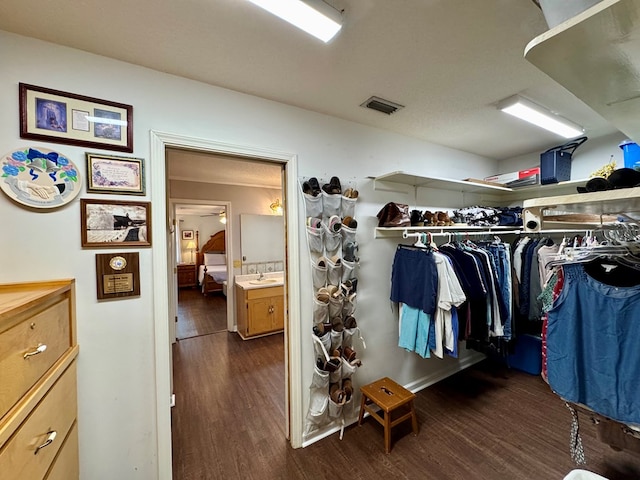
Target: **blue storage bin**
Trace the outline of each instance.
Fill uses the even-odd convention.
[[[624,160],[624,168],[631,168],[640,171],[640,146],[628,139],[624,141],[618,146],[623,150]]]
[[[508,355],[508,363],[510,367],[534,375],[540,375],[542,370],[542,339],[538,336],[524,334],[517,337],[513,354]]]

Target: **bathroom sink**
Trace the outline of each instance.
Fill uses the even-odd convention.
[[[247,283],[254,285],[262,285],[274,283],[278,282],[278,280],[277,279],[269,278],[265,278],[267,279],[255,280],[251,280]]]

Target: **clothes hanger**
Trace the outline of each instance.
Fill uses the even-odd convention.
[[[414,247],[423,248],[427,248],[427,246],[423,239],[424,237],[426,240],[426,235],[423,233],[422,233],[417,236],[417,240],[416,241],[413,245]]]

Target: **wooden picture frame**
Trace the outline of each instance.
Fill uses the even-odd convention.
[[[194,231],[192,230],[183,230],[182,233],[182,240],[193,240],[194,238]]]
[[[96,254],[96,280],[97,296],[98,300],[111,299],[116,299],[140,295],[139,252],[119,252],[121,253],[103,254]]]
[[[19,83],[20,137],[29,139],[127,152],[133,152],[133,106],[27,84]]]
[[[81,199],[81,241],[82,247],[101,248],[120,248],[124,246],[139,247],[151,247],[151,202],[133,202],[114,200]]]
[[[144,160],[140,158],[133,158],[99,154],[86,152],[87,168],[87,192],[92,193],[124,194],[133,195],[145,195]]]

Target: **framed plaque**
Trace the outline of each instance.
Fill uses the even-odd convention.
[[[124,253],[96,254],[96,273],[97,297],[99,300],[112,298],[120,298],[140,295],[139,254],[138,252]]]

